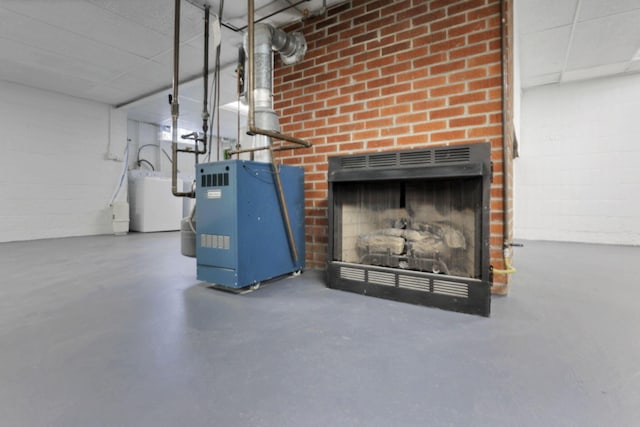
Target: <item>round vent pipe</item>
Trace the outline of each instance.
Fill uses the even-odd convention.
[[[302,60],[307,48],[306,41],[301,33],[286,33],[268,24],[260,23],[254,25],[254,0],[248,0],[248,29],[245,40],[245,47],[248,57],[248,88],[247,93],[249,108],[248,126],[250,134],[264,136],[258,138],[251,151],[261,151],[260,156],[255,160],[271,162],[271,150],[266,150],[271,146],[272,138],[293,142],[305,147],[312,146],[309,142],[286,135],[280,134],[280,130],[278,118],[273,107],[273,61],[272,54],[274,50],[279,52],[283,63],[290,65],[294,64]]]

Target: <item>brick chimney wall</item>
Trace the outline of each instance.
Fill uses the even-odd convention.
[[[276,60],[274,80],[274,100],[283,132],[312,142],[314,147],[277,154],[282,163],[301,166],[305,169],[306,236],[307,268],[325,268],[327,260],[327,180],[328,156],[483,142],[491,142],[494,174],[491,190],[491,265],[503,269],[503,245],[503,105],[501,0],[353,0],[330,9],[322,16],[312,18],[288,27],[286,31],[302,31],[309,46],[304,61],[294,66],[285,66]],[[494,291],[506,292],[507,275],[494,275]],[[505,55],[505,63],[510,62],[510,48]],[[512,99],[509,84],[505,96]],[[508,232],[511,227],[509,209]]]

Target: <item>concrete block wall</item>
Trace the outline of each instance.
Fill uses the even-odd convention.
[[[2,134],[0,141],[0,242],[112,233],[112,219],[109,203],[124,166],[122,161],[107,160],[106,157],[123,157],[126,140],[126,115],[106,105],[6,82],[0,82],[0,127]],[[126,200],[126,186],[116,200]]]
[[[502,268],[502,169],[503,98],[502,69],[501,1],[492,0],[408,0],[400,1],[352,0],[329,10],[327,14],[292,26],[286,30],[303,32],[308,43],[308,51],[303,62],[294,66],[283,66],[277,59],[274,84],[275,106],[281,118],[282,131],[313,142],[313,148],[278,154],[284,163],[305,166],[307,231],[307,267],[325,268],[327,260],[327,156],[491,141],[495,175],[492,187],[491,262],[497,268]],[[506,277],[496,277],[496,283],[506,282]]]
[[[520,148],[521,157],[517,160],[516,176],[515,237],[521,239],[567,241],[612,244],[640,245],[640,174],[638,170],[640,122],[637,115],[640,110],[640,73],[558,85],[551,85],[525,90],[522,100],[522,122]]]

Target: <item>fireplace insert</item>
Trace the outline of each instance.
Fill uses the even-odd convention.
[[[489,142],[465,145],[343,156],[329,158],[328,188],[329,228],[327,286],[357,293],[485,316],[490,314],[491,273],[489,263],[489,219],[491,167]]]

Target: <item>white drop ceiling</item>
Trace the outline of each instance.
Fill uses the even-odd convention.
[[[553,84],[640,71],[640,0],[516,0],[521,78],[523,89],[545,84]]]
[[[104,103],[126,109],[130,118],[160,125],[169,125],[171,121],[168,95],[171,91],[173,67],[173,36],[174,0],[0,0],[0,79]],[[215,64],[214,15],[218,16],[220,0],[182,0],[181,8],[180,80],[187,82],[180,85],[180,127],[197,130],[201,128],[203,85],[202,81],[204,20],[203,5],[209,5],[211,11],[210,70]],[[263,21],[278,26],[321,12],[325,8],[345,0],[255,0],[255,19],[260,19],[290,6],[296,5]],[[221,104],[236,100],[236,66],[238,47],[242,44],[243,34],[222,26],[219,32],[222,40],[221,59]],[[226,0],[221,21],[229,26],[238,28],[246,25],[247,0]],[[221,135],[235,137],[235,113],[221,112]]]
[[[0,0],[0,79],[117,106],[126,110],[130,118],[160,125],[170,125],[170,111],[166,96],[171,92],[174,0]],[[607,75],[640,71],[640,0],[516,0],[520,65],[523,87],[585,79]],[[202,68],[203,11],[197,5],[209,4],[213,15],[217,16],[220,0],[182,0],[180,74],[185,83],[180,86],[181,127],[196,129],[201,127],[202,81],[198,76]],[[222,43],[221,64],[221,104],[236,100],[235,62],[242,35],[223,26],[220,31]],[[278,26],[315,14],[344,0],[309,0],[265,20]],[[243,0],[226,0],[221,22],[237,27],[246,25],[247,2]],[[256,20],[299,2],[298,0],[255,0]],[[222,111],[222,136],[236,137],[235,113]],[[211,68],[215,58],[211,47]]]

